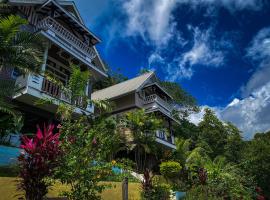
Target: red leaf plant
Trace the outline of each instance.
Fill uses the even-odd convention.
[[[20,169],[20,175],[19,175],[21,179],[19,185],[19,189],[24,191],[26,200],[43,200],[48,191],[48,187],[50,186],[50,182],[46,178],[50,177],[58,163],[58,159],[60,154],[60,149],[59,145],[60,143],[59,139],[60,133],[53,134],[54,125],[49,125],[47,128],[44,124],[43,132],[38,125],[37,127],[37,131],[34,137],[30,138],[26,136],[21,136],[22,143],[21,147],[24,151],[18,158]]]

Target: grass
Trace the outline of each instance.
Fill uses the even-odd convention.
[[[0,191],[0,195],[1,193],[0,199],[7,200],[17,200],[19,195],[23,194],[22,193],[17,191],[16,184],[16,180],[18,180],[17,178],[13,177],[0,177],[0,186],[1,184]],[[112,188],[104,190],[101,195],[102,199],[107,200],[121,200],[122,198],[121,182],[107,182],[105,183],[112,184]],[[140,184],[138,183],[129,183],[129,199],[132,200],[139,200],[140,198]],[[63,185],[59,183],[56,183],[50,190],[48,196],[49,197],[57,197],[60,191],[67,190],[68,190],[68,186]]]

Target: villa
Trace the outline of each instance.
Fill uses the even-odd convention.
[[[40,70],[44,73],[50,73],[54,79],[61,82],[64,86],[67,85],[71,72],[70,63],[77,65],[84,71],[89,70],[92,75],[88,82],[85,93],[91,99],[91,86],[94,82],[107,76],[106,70],[97,50],[94,46],[102,41],[86,27],[74,2],[73,1],[41,0],[10,0],[9,3],[16,11],[18,15],[28,20],[29,24],[24,29],[31,32],[38,32],[44,37],[46,45],[44,52],[44,60]],[[34,104],[40,99],[59,99],[71,104],[69,95],[63,92],[59,86],[41,75],[28,74],[25,76],[19,75],[15,67],[14,70],[3,70],[0,78],[9,79],[14,79],[18,88],[17,92],[13,97],[14,103],[24,115],[25,124],[23,132],[29,132],[35,129],[35,125],[41,122],[48,121],[53,121],[57,107],[57,105],[38,105]],[[83,112],[89,114],[94,112],[94,107],[79,98],[76,101],[76,107],[75,111],[78,115]]]
[[[93,100],[107,100],[113,103],[113,114],[117,114],[126,112],[135,109],[144,109],[148,113],[154,113],[162,119],[164,123],[164,128],[169,129],[169,134],[164,130],[156,130],[156,141],[164,145],[169,148],[176,149],[174,133],[173,126],[174,123],[180,123],[172,116],[173,107],[172,103],[173,99],[169,93],[160,85],[157,77],[154,72],[148,72],[132,79],[128,80],[104,89],[95,92],[91,95]]]
[[[68,84],[71,72],[70,63],[74,64],[80,67],[82,71],[89,70],[92,75],[88,82],[85,93],[89,99],[98,100],[108,100],[116,104],[112,114],[117,114],[139,108],[143,108],[148,113],[154,113],[164,121],[164,130],[156,130],[156,141],[161,144],[170,149],[175,149],[175,142],[173,126],[174,123],[179,123],[172,115],[173,108],[172,104],[173,100],[166,90],[160,86],[157,76],[152,72],[145,74],[93,93],[92,86],[95,82],[107,77],[107,72],[105,67],[95,46],[102,41],[86,27],[74,2],[70,1],[48,0],[9,0],[9,4],[15,9],[18,15],[28,20],[29,24],[23,28],[28,31],[40,33],[45,40],[44,59],[41,69],[42,73],[48,73],[65,86]],[[0,78],[9,79],[13,79],[17,87],[17,91],[13,98],[13,102],[24,116],[24,126],[21,133],[27,133],[35,131],[36,125],[46,121],[55,122],[55,114],[60,100],[72,104],[70,95],[62,91],[61,87],[50,80],[46,79],[45,76],[33,74],[21,75],[14,69],[12,70],[1,70]],[[88,114],[92,114],[96,112],[93,105],[83,100],[83,98],[78,98],[75,103],[76,107],[75,114],[79,115],[83,113]],[[54,104],[35,104],[41,99],[51,99]]]

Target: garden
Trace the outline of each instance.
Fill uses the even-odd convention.
[[[0,188],[1,198],[10,199],[42,200],[48,198],[59,198],[77,200],[120,199],[128,193],[128,199],[163,200],[171,199],[175,196],[186,200],[211,199],[247,200],[252,199],[262,200],[270,198],[270,132],[264,133],[257,133],[251,141],[244,141],[238,128],[229,122],[221,122],[212,110],[206,109],[203,119],[197,126],[188,120],[189,113],[199,111],[195,100],[176,83],[166,82],[161,83],[175,99],[175,104],[187,108],[183,110],[175,110],[174,116],[181,122],[174,127],[176,140],[176,150],[171,150],[156,144],[155,137],[154,131],[162,128],[162,121],[154,114],[147,113],[143,110],[130,111],[120,115],[111,115],[111,109],[113,105],[106,101],[91,101],[85,97],[85,88],[90,75],[87,71],[81,71],[78,66],[71,64],[72,71],[66,88],[71,95],[71,105],[60,100],[43,99],[36,104],[49,104],[56,100],[59,105],[55,116],[57,123],[44,122],[36,125],[36,131],[28,134],[18,135],[24,125],[23,116],[10,102],[11,97],[16,88],[13,82],[1,81],[0,106],[0,141],[3,148],[0,149],[0,160],[3,164],[0,168]],[[40,73],[39,68],[42,62],[42,38],[37,34],[23,31],[19,28],[28,22],[16,15],[8,13],[1,16],[0,21],[0,71],[15,65],[21,73]],[[75,102],[79,97],[94,105],[100,111],[98,115],[86,115],[74,116]],[[111,74],[108,79],[102,83],[107,86],[123,79],[117,75]],[[19,136],[21,142],[20,149],[6,146],[14,145],[11,138],[11,133]],[[63,86],[47,74],[48,79]],[[6,157],[6,154],[14,159],[10,161]]]

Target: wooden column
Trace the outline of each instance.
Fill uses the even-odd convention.
[[[128,179],[129,178],[125,177],[122,183],[122,200],[128,200]]]

